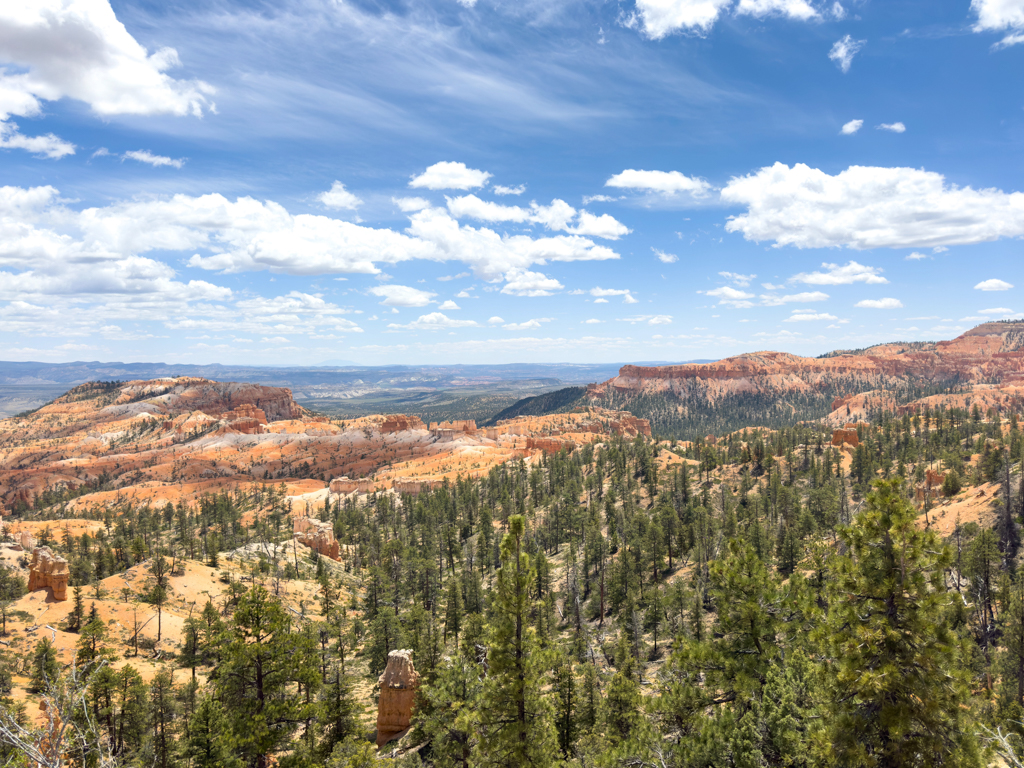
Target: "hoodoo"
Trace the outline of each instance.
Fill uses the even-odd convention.
[[[67,560],[62,557],[56,556],[48,546],[34,548],[30,571],[28,589],[33,591],[45,588],[50,588],[55,601],[63,601],[67,599],[67,588],[70,574]]]
[[[386,669],[379,679],[380,695],[378,707],[377,728],[377,745],[379,749],[409,728],[416,691],[419,685],[419,676],[414,667],[412,660],[412,650],[392,650],[388,656]]]

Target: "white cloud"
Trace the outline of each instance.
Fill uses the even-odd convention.
[[[501,293],[515,296],[536,297],[552,295],[554,292],[563,290],[564,286],[556,279],[547,277],[541,273],[515,269],[508,272],[506,276],[507,284],[502,288]]]
[[[184,163],[184,159],[175,159],[168,157],[154,154],[148,150],[133,150],[125,152],[122,156],[122,159],[129,159],[148,164],[154,167],[173,167],[177,169],[181,169]]]
[[[672,315],[640,315],[638,316],[620,318],[620,321],[627,322],[633,324],[644,323],[650,325],[666,325],[672,323]]]
[[[660,261],[667,264],[676,263],[678,260],[678,256],[674,254],[664,252],[652,247],[652,250]]]
[[[492,325],[498,324],[502,324],[505,322],[501,317],[497,316],[492,316],[487,322]]]
[[[834,263],[822,263],[823,272],[800,273],[790,278],[790,282],[797,282],[814,285],[844,285],[857,283],[874,284],[888,284],[888,280],[880,275],[883,270],[879,268],[867,266],[851,261],[841,266]]]
[[[468,291],[464,290],[456,294],[456,298],[475,298]]]
[[[0,148],[13,149],[22,149],[38,156],[50,159],[57,159],[75,153],[75,145],[62,139],[51,133],[40,136],[26,136],[18,131],[18,124],[0,119]],[[0,77],[0,88],[3,84],[2,75]]]
[[[876,129],[883,130],[900,134],[904,133],[906,129],[905,125],[901,122],[897,122],[893,123],[884,123],[876,126]]]
[[[665,195],[675,195],[681,193],[687,193],[696,199],[706,196],[711,187],[709,183],[702,179],[687,176],[677,171],[665,172],[627,169],[611,177],[606,181],[605,186],[609,187],[629,189]]]
[[[1015,286],[1003,280],[994,278],[985,280],[975,285],[973,289],[984,291],[1003,291],[1011,289]]]
[[[468,168],[464,163],[458,162],[442,161],[430,166],[421,174],[415,177],[410,181],[409,186],[413,188],[424,188],[433,190],[448,189],[468,190],[485,186],[492,174],[479,170]]]
[[[731,218],[726,225],[727,232],[740,232],[751,241],[775,240],[775,244],[809,248],[845,246],[856,249],[888,248],[930,248],[987,241],[1024,235],[1024,193],[946,185],[943,175],[918,169],[853,166],[833,176],[799,163],[791,167],[778,163],[749,175],[732,179],[720,194],[725,202],[746,205],[748,212]]]
[[[437,280],[441,282],[446,282],[454,280],[463,278],[470,277],[470,273],[466,272],[462,272],[457,274],[438,277]]]
[[[318,196],[319,201],[327,207],[335,209],[345,209],[354,210],[363,202],[360,198],[347,190],[342,182],[335,180],[332,185],[331,189],[322,193]]]
[[[841,133],[844,135],[851,135],[857,133],[863,125],[864,121],[861,119],[854,119],[849,121],[842,126]]]
[[[455,328],[470,327],[478,327],[478,323],[471,320],[458,320],[450,318],[440,312],[434,312],[420,316],[418,319],[407,324],[402,324],[390,323],[387,328],[396,329],[423,330],[446,330]]]
[[[849,72],[851,67],[853,58],[863,47],[867,41],[865,40],[855,40],[848,34],[833,44],[828,57],[845,73]]]
[[[854,306],[860,308],[889,309],[902,308],[904,305],[898,299],[892,298],[885,298],[881,299],[868,299],[857,302]]]
[[[602,321],[598,319],[592,318],[584,321],[583,320],[584,324],[600,324]]]
[[[517,196],[523,194],[526,190],[526,184],[521,184],[513,187],[511,186],[496,185],[492,187],[492,192],[497,195],[515,195]]]
[[[531,319],[522,323],[510,323],[503,325],[504,329],[517,331],[537,329],[540,328],[542,323],[552,322],[553,318],[538,318],[534,319]]]
[[[578,223],[567,231],[580,235],[598,237],[605,239],[616,240],[632,232],[626,226],[608,214],[603,214],[599,216],[590,213],[583,209],[579,214]]]
[[[369,293],[382,298],[381,304],[394,307],[421,307],[432,303],[432,298],[437,294],[411,287],[398,285],[383,285],[370,288]]]
[[[917,252],[913,252],[903,258],[906,260],[914,261],[932,258],[931,256]]]
[[[732,306],[736,308],[745,308],[753,306],[753,302],[749,300],[754,298],[754,294],[743,291],[727,286],[723,286],[718,288],[706,291],[697,291],[714,298],[718,298],[720,305]]]
[[[459,310],[460,308],[454,301],[450,300],[446,300],[439,306],[439,310]]]
[[[421,197],[402,197],[400,198],[392,198],[392,202],[396,204],[402,212],[415,212],[431,207],[431,202]]]
[[[205,109],[215,109],[208,99],[215,90],[205,82],[176,80],[165,73],[181,63],[173,48],[161,48],[151,54],[131,36],[115,15],[108,0],[79,0],[75,2],[0,2],[0,60],[15,65],[13,69],[0,72],[0,120],[11,114],[25,116],[38,115],[42,110],[42,100],[53,101],[66,97],[88,103],[93,111],[102,116],[171,114],[201,116]]]
[[[473,194],[452,198],[446,197],[448,211],[455,218],[471,218],[492,223],[509,221],[521,223],[530,221],[531,215],[529,209],[518,206],[508,206],[490,201],[485,201]]]
[[[722,271],[717,273],[728,280],[741,287],[745,287],[749,285],[751,281],[758,276],[755,274],[745,275],[738,273],[734,273],[726,271]]]
[[[804,310],[798,309],[793,311],[790,317],[784,319],[783,322],[823,321],[834,321],[838,319],[836,316],[823,312],[818,312],[811,310]]]
[[[615,202],[620,198],[599,194],[595,195],[587,195],[583,196],[582,201],[585,206],[593,202]]]
[[[760,296],[763,306],[779,306],[790,303],[802,303],[824,301],[829,298],[828,294],[818,291],[812,292],[804,292],[780,296],[769,294],[763,294]]]
[[[805,0],[739,0],[735,10],[737,15],[749,15],[761,18],[777,15],[803,21],[809,21],[820,17],[818,11]]]
[[[1020,314],[1009,308],[992,308],[988,309],[979,310],[979,314],[984,315],[993,315],[1006,317],[1007,316],[1012,316]]]
[[[978,20],[972,27],[975,32],[1004,31],[1010,32],[995,47],[1007,47],[1017,44],[1024,43],[1024,3],[1019,0],[971,0],[971,10],[977,14]]]
[[[607,297],[618,296],[623,296],[623,303],[634,304],[639,302],[632,296],[630,289],[608,289],[596,287],[589,290],[590,296],[599,297],[595,303],[607,303]]]
[[[731,4],[732,0],[637,0],[636,7],[639,20],[635,15],[629,20],[633,24],[641,24],[645,35],[651,39],[659,39],[676,32],[683,31],[700,34],[708,32],[720,16]]]

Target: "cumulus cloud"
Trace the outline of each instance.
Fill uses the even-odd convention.
[[[175,159],[168,157],[154,154],[148,150],[134,150],[125,152],[122,156],[122,159],[130,159],[156,167],[173,167],[180,170],[184,164],[184,159]]]
[[[818,291],[812,292],[803,292],[795,294],[780,295],[772,294],[763,294],[760,296],[761,302],[764,306],[779,306],[790,303],[806,303],[811,302],[824,301],[829,298],[828,294]]]
[[[1024,235],[1024,194],[1016,192],[1008,194],[996,189],[975,189],[947,184],[942,174],[916,169],[853,166],[833,176],[799,163],[792,167],[778,163],[749,175],[732,179],[720,194],[724,202],[747,206],[747,213],[732,217],[725,226],[728,232],[741,232],[746,239],[758,242],[771,239],[777,246],[788,245],[807,248],[846,246],[854,249],[889,248],[921,248],[974,243]]]
[[[670,34],[682,31],[700,34],[708,32],[721,15],[731,4],[732,0],[636,0],[636,13],[630,18],[629,23],[634,26],[641,26],[645,36],[651,39],[661,39]]]
[[[851,135],[857,133],[863,125],[864,120],[860,119],[855,119],[849,121],[842,126],[841,133],[844,135]]]
[[[588,205],[592,202],[613,202],[618,200],[620,198],[601,194],[594,195],[586,195],[581,198],[584,205]]]
[[[864,265],[851,261],[842,266],[834,263],[822,263],[822,268],[826,271],[821,271],[806,273],[800,273],[790,278],[790,282],[796,282],[814,285],[844,285],[857,283],[874,284],[886,284],[890,281],[880,275],[883,269]]]
[[[1011,289],[1015,286],[1003,280],[994,278],[982,281],[975,285],[973,289],[984,291],[1003,291]]]
[[[802,21],[807,21],[820,18],[819,12],[805,0],[739,0],[735,10],[737,15],[749,15],[761,18],[769,16],[783,16]]]
[[[421,307],[432,303],[432,298],[437,294],[411,287],[398,285],[383,285],[370,288],[369,293],[382,298],[381,304],[394,307]]]
[[[784,319],[783,322],[825,321],[834,321],[839,318],[831,314],[823,312],[817,312],[813,310],[795,309],[792,313],[790,317]]]
[[[564,286],[556,279],[548,277],[541,273],[515,269],[509,271],[505,277],[507,281],[500,293],[509,295],[531,297],[549,296],[555,292],[563,290]]]
[[[991,315],[1005,317],[1020,314],[1013,310],[1008,308],[991,308],[987,309],[979,310],[979,314],[984,315]]]
[[[972,0],[971,9],[977,16],[977,21],[972,27],[975,32],[1005,32],[1009,33],[994,47],[1000,48],[1024,43],[1024,3],[1019,0]]]
[[[318,196],[318,200],[324,205],[329,208],[336,209],[345,209],[354,210],[363,202],[360,198],[347,190],[342,182],[335,180],[332,185],[331,189],[322,193]]]
[[[22,149],[40,157],[51,159],[57,159],[75,153],[75,145],[62,139],[51,133],[39,136],[26,136],[19,132],[17,124],[0,119],[0,148],[13,149]],[[0,87],[2,87],[2,78],[0,78]]]
[[[512,323],[504,324],[502,327],[508,330],[518,331],[527,330],[539,329],[542,323],[552,322],[553,318],[536,318],[520,323]]]
[[[151,54],[132,37],[116,17],[108,0],[80,0],[76,2],[0,2],[0,60],[16,65],[13,69],[0,71],[0,120],[10,115],[33,116],[42,112],[42,101],[54,101],[66,97],[87,103],[95,113],[103,116],[172,114],[201,116],[205,110],[215,109],[210,101],[214,88],[199,80],[177,80],[165,73],[181,64],[177,52],[171,48],[160,48]]]
[[[523,194],[526,190],[526,184],[521,184],[516,186],[512,186],[496,185],[492,187],[493,193],[497,195],[513,195],[517,196]]]
[[[421,197],[401,197],[399,198],[392,198],[392,202],[396,204],[402,212],[414,212],[431,207],[431,202]]]
[[[424,188],[432,190],[450,189],[467,190],[485,186],[492,174],[484,171],[468,168],[464,163],[458,162],[442,161],[430,166],[421,174],[412,178],[408,185],[413,188]]]
[[[579,214],[578,223],[568,230],[574,234],[597,237],[604,239],[616,240],[630,233],[630,229],[610,215],[604,214],[597,216],[583,209]]]
[[[752,300],[756,295],[728,286],[723,286],[718,288],[706,291],[699,291],[699,293],[703,293],[708,296],[719,299],[719,304],[727,306],[732,306],[736,308],[746,308],[754,306]]]
[[[678,260],[678,256],[674,254],[664,252],[658,249],[652,247],[652,250],[660,261],[667,264],[676,263]]]
[[[828,57],[840,68],[843,73],[849,72],[854,56],[863,48],[867,41],[865,40],[855,40],[848,34],[833,44]]]
[[[653,171],[628,169],[609,178],[605,183],[606,187],[620,188],[669,196],[685,193],[695,198],[705,197],[711,188],[710,184],[701,178],[689,177],[677,171]]]
[[[880,299],[870,299],[862,300],[856,303],[855,307],[863,308],[884,309],[892,309],[901,308],[905,305],[899,300],[894,298],[884,298]]]
[[[479,327],[478,323],[471,320],[460,320],[449,318],[441,312],[433,312],[421,316],[416,320],[406,324],[389,323],[388,328],[393,329],[424,330],[446,330],[465,327]]]
[[[460,308],[454,301],[450,300],[446,300],[439,306],[439,310],[459,310]]]
[[[877,126],[876,129],[883,130],[900,134],[904,133],[906,129],[905,125],[901,122],[897,122],[893,123],[883,123]]]
[[[492,316],[488,321],[489,324],[493,325],[497,324],[501,324],[505,322],[501,317],[497,316]]]
[[[585,324],[598,324],[602,322],[601,320],[595,318],[591,318],[584,321],[582,322]]]
[[[607,297],[618,296],[623,296],[623,303],[632,304],[639,303],[632,295],[632,292],[628,289],[608,289],[596,287],[589,291],[591,296],[597,297],[596,303],[607,303]]]
[[[915,261],[920,260],[932,258],[931,256],[917,252],[913,252],[904,257],[905,260]]]

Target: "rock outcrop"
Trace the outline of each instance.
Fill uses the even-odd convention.
[[[267,423],[266,413],[254,405],[246,403],[222,414],[221,419],[228,422],[228,426],[234,431],[246,434],[262,434]]]
[[[394,414],[386,417],[381,424],[379,429],[382,434],[388,434],[412,430],[419,430],[426,429],[426,426],[422,420],[414,416],[408,416],[400,414]]]
[[[842,446],[844,443],[854,448],[859,445],[859,436],[856,428],[844,428],[833,431],[831,442],[833,446]]]
[[[305,517],[298,517],[293,520],[294,537],[300,543],[316,551],[321,555],[336,560],[340,559],[340,546],[334,536],[332,524]]]
[[[389,653],[385,670],[379,679],[380,694],[377,721],[377,745],[379,749],[409,728],[416,692],[419,685],[419,676],[412,663],[412,650],[394,650]]]
[[[45,588],[51,589],[54,600],[63,601],[67,599],[67,588],[70,575],[67,561],[63,558],[55,555],[49,547],[44,546],[34,548],[30,570],[28,590],[33,591]]]

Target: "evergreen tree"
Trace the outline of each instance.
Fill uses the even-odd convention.
[[[968,766],[980,764],[977,747],[961,706],[966,697],[956,638],[946,623],[945,612],[950,598],[943,585],[943,573],[952,557],[933,532],[920,530],[915,524],[916,515],[897,480],[878,481],[867,499],[867,507],[840,536],[849,553],[837,559],[838,577],[825,635],[831,648],[835,678],[830,717],[836,759],[844,766]]]
[[[546,655],[538,649],[533,628],[528,625],[532,607],[531,586],[537,580],[529,556],[521,550],[526,526],[521,514],[509,517],[509,531],[501,542],[501,568],[498,573],[488,643],[489,672],[483,698],[488,704],[480,713],[481,736],[472,762],[477,766],[534,767],[550,766],[556,760],[557,742],[550,706],[542,692]]]
[[[291,736],[300,724],[315,714],[315,702],[299,695],[296,685],[300,685],[308,691],[316,689],[320,681],[315,643],[309,635],[294,630],[286,609],[261,586],[255,586],[242,596],[224,638],[221,662],[212,676],[230,726],[233,741],[244,760],[257,768],[267,768],[271,756],[286,747]]]
[[[196,709],[188,723],[188,735],[183,744],[183,756],[192,768],[234,768],[240,764],[230,750],[227,735],[228,723],[220,703],[212,696],[203,696],[198,701]]]
[[[33,692],[39,692],[45,690],[47,686],[55,681],[59,673],[60,668],[57,659],[56,649],[49,638],[44,637],[36,645],[31,659],[30,688]]]

